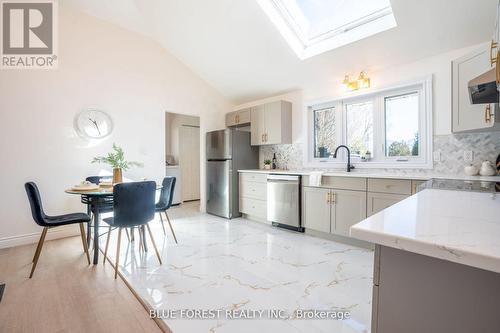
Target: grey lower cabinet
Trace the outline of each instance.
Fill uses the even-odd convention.
[[[374,267],[372,311],[372,333],[471,333],[475,332],[488,333],[500,333],[500,316],[498,315],[500,306],[500,273],[493,272],[440,259],[380,245],[376,245]]]
[[[383,193],[371,192],[367,192],[367,216],[370,216],[389,207],[398,202],[408,197],[410,195],[400,194]]]
[[[349,228],[353,225],[363,220],[366,216],[366,191],[358,191],[334,189],[303,186],[303,209],[304,225],[306,229],[335,234],[343,236],[349,236]]]

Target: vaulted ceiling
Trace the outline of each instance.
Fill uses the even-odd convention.
[[[413,61],[447,51],[487,41],[493,34],[497,0],[390,0],[398,26],[393,29],[305,60],[300,61],[256,2],[252,0],[66,0],[59,5],[72,7],[131,30],[144,34],[154,39],[235,104],[241,103],[296,89],[305,88],[333,80],[341,80],[345,73],[384,68]]]

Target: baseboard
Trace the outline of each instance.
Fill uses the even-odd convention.
[[[2,238],[0,240],[0,249],[12,247],[29,244],[37,243],[39,240],[42,231],[41,227],[39,232]],[[67,226],[63,226],[49,230],[46,236],[46,240],[50,240],[68,237],[72,236],[79,235],[79,230],[76,225],[69,225]]]

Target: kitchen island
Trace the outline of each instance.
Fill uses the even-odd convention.
[[[374,268],[372,314],[372,333],[424,333],[500,332],[500,196],[495,193],[432,189],[424,190],[352,226],[350,230],[351,237],[376,244]]]

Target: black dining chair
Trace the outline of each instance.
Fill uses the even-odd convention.
[[[171,207],[173,199],[176,181],[176,177],[168,176],[163,179],[162,183],[162,187],[159,200],[156,204],[155,209],[156,212],[159,213],[160,218],[164,234],[166,235],[163,218],[161,214],[164,213],[168,222],[169,226],[174,238],[176,244],[178,243],[177,239],[167,212],[167,210]]]
[[[90,260],[87,243],[85,236],[84,224],[90,221],[89,215],[82,213],[76,213],[54,216],[46,215],[44,212],[40,195],[37,185],[33,182],[25,182],[25,188],[30,204],[32,216],[35,222],[44,228],[43,229],[32,261],[33,263],[29,278],[32,278],[34,272],[38,262],[43,245],[48,229],[65,225],[75,224],[79,224],[83,247],[89,264],[90,264]]]
[[[104,202],[98,206],[99,213],[109,213],[113,211],[113,202],[112,198],[104,198]],[[86,177],[86,181],[99,185],[102,182],[112,182],[112,176],[90,176]],[[92,216],[90,201],[88,197],[82,194],[81,202],[87,205],[87,215]],[[87,223],[87,243],[90,247],[91,228],[92,224],[92,220]]]
[[[115,278],[116,280],[118,270],[121,236],[122,229],[137,227],[141,230],[146,227],[161,266],[162,263],[161,258],[153,238],[148,222],[154,219],[155,211],[155,203],[156,183],[153,181],[143,181],[139,182],[121,183],[115,185],[113,191],[113,203],[114,217],[104,218],[103,221],[109,224],[109,228],[105,248],[104,260],[106,260],[107,252],[109,245],[110,235],[112,230],[118,228],[118,235],[115,269]]]

